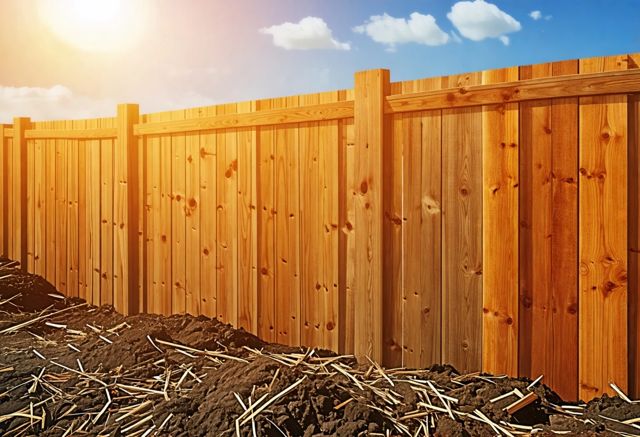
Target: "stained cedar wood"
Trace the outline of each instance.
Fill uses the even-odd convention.
[[[216,216],[217,230],[217,263],[216,267],[217,277],[217,288],[220,292],[217,297],[217,314],[220,321],[237,325],[238,262],[237,257],[238,250],[237,233],[237,141],[235,129],[218,131],[216,138],[217,184]],[[217,114],[228,114],[237,112],[237,104],[220,105],[217,109]]]
[[[33,224],[32,215],[30,222],[28,213],[29,189],[32,182],[28,177],[29,163],[29,145],[24,135],[25,131],[31,128],[31,122],[29,118],[21,118],[14,118],[14,147],[17,152],[14,156],[14,163],[18,169],[18,174],[17,195],[20,200],[16,209],[17,214],[16,218],[19,222],[16,239],[17,249],[21,266],[23,271],[28,271],[29,262],[28,261],[28,233]]]
[[[629,117],[629,229],[629,324],[628,328],[629,336],[629,348],[630,352],[629,359],[629,387],[632,398],[637,399],[640,395],[640,347],[639,325],[640,309],[640,213],[640,94],[630,96]]]
[[[77,169],[78,175],[78,269],[78,282],[79,292],[78,294],[80,298],[88,301],[87,293],[88,289],[87,282],[88,273],[87,269],[87,265],[89,258],[87,241],[89,236],[88,227],[88,221],[89,215],[87,207],[87,193],[91,186],[86,183],[87,165],[87,141],[83,140],[78,142],[78,165]],[[82,120],[80,125],[83,127],[87,126],[89,120]],[[44,176],[45,171],[43,166],[42,171]]]
[[[128,216],[127,153],[128,145],[126,138],[126,121],[127,117],[125,105],[119,105],[116,122],[118,132],[118,136],[114,141],[113,169],[114,175],[113,204],[113,281],[114,307],[121,313],[127,314],[128,299],[124,300],[129,294],[128,285]]]
[[[296,125],[290,125],[275,128],[275,251],[275,306],[276,338],[278,343],[295,345],[300,343],[300,223],[299,192],[300,183],[299,178],[299,148],[298,129]],[[298,96],[280,99],[279,104],[285,107],[299,107]]]
[[[356,159],[355,168],[358,191],[355,203],[355,235],[357,247],[355,265],[354,296],[356,312],[355,318],[354,347],[355,354],[361,357],[366,355],[379,362],[383,357],[383,330],[381,322],[383,313],[383,242],[380,237],[383,233],[383,211],[382,196],[383,184],[382,173],[385,142],[384,130],[390,128],[385,120],[383,109],[384,97],[390,93],[389,70],[372,70],[355,74],[355,149]]]
[[[200,221],[201,229],[200,252],[200,271],[201,301],[200,305],[201,313],[210,317],[217,317],[217,309],[216,230],[216,217],[217,213],[216,202],[217,183],[216,136],[216,132],[200,132],[200,151],[199,155],[200,161]],[[204,109],[204,116],[216,115],[216,107],[208,107]]]
[[[626,187],[627,177],[627,97],[619,96],[588,97],[580,99],[579,170],[580,174],[579,193],[579,247],[580,252],[579,299],[579,397],[587,401],[604,393],[613,394],[608,382],[615,382],[624,392],[627,388],[627,190],[621,187]],[[580,59],[580,73],[627,69],[626,57]]]
[[[441,110],[418,112],[395,116],[393,133],[394,139],[393,158],[396,163],[391,172],[395,194],[389,193],[393,209],[385,214],[388,241],[392,245],[390,285],[396,294],[388,298],[391,305],[399,306],[402,311],[387,315],[390,325],[401,330],[393,336],[400,337],[402,344],[402,364],[413,367],[424,366],[440,361],[441,351],[441,178],[440,170],[441,160]],[[442,84],[441,77],[403,82],[394,86],[393,91],[408,93],[439,89]],[[386,344],[391,346],[389,352],[393,351],[395,340]]]
[[[45,199],[45,161],[44,157],[45,149],[45,140],[34,140],[34,173],[28,178],[33,179],[34,189],[34,199],[33,203],[34,207],[34,247],[33,251],[34,261],[34,267],[33,272],[38,275],[44,277],[45,273],[46,259],[45,247],[46,229],[45,208],[46,210]]]
[[[186,308],[186,295],[185,291],[186,273],[186,254],[185,250],[186,228],[186,218],[185,211],[186,201],[185,197],[186,181],[186,165],[185,134],[171,134],[172,161],[171,168],[172,180],[171,184],[172,190],[172,244],[171,248],[172,282],[172,313],[184,313]],[[185,118],[184,111],[171,111],[170,116],[172,120],[181,120]]]
[[[482,112],[480,108],[443,109],[442,124],[442,197],[443,201],[442,264],[442,362],[450,363],[461,372],[473,372],[481,369],[482,347],[482,156]],[[457,87],[481,84],[481,72],[443,78],[447,83],[442,87]]]
[[[545,379],[565,399],[576,399],[577,393],[577,139],[577,99],[559,99],[554,101],[547,100],[521,104],[520,219],[520,374],[534,378],[544,373]],[[577,60],[558,63],[541,64],[520,68],[520,80],[577,73]]]
[[[185,249],[187,258],[193,256],[197,259],[192,262],[187,262],[185,284],[186,302],[185,309],[187,313],[194,315],[201,314],[200,306],[201,300],[201,277],[199,257],[195,257],[200,251],[201,226],[200,221],[200,216],[202,204],[200,198],[200,182],[201,178],[200,157],[200,133],[186,133],[186,200],[185,204],[186,224],[186,232]],[[201,109],[195,108],[186,111],[186,118],[197,118],[201,116]]]
[[[483,261],[483,370],[491,373],[506,374],[516,376],[518,371],[518,150],[518,104],[483,106]],[[518,67],[504,69],[492,70],[482,72],[483,84],[489,84],[518,80]]]
[[[66,293],[67,289],[66,285],[67,281],[67,253],[66,251],[68,242],[67,237],[67,200],[66,196],[67,192],[67,164],[66,166],[67,152],[66,141],[58,138],[55,142],[56,152],[56,243],[56,287],[59,292]],[[64,129],[64,122],[57,121],[55,125],[57,129]],[[106,181],[103,185],[105,188]]]
[[[237,199],[238,207],[238,325],[250,332],[257,332],[257,286],[258,282],[257,253],[257,220],[256,201],[257,197],[256,174],[256,128],[241,128],[237,130],[238,152],[238,195]],[[249,102],[238,103],[238,113],[255,112],[255,102]]]
[[[7,230],[13,230],[15,229],[13,216],[16,203],[14,200],[14,185],[13,178],[15,173],[13,163],[13,137],[4,138],[5,144],[6,174],[5,178],[6,184],[6,201],[7,208],[6,210]],[[7,251],[7,257],[14,260],[14,248],[15,234],[13,233],[7,232],[7,239],[6,243]]]
[[[88,197],[89,203],[89,244],[88,251],[89,261],[87,265],[88,270],[88,277],[91,284],[91,295],[88,301],[95,306],[101,303],[100,295],[101,289],[100,263],[101,249],[101,191],[100,140],[93,140],[88,143],[87,158],[88,171],[87,174],[87,188],[91,191]],[[98,127],[101,120],[95,119],[88,122],[90,127]],[[55,192],[55,167],[51,173],[53,183],[52,188]],[[55,240],[50,239],[51,243],[55,246]],[[56,140],[51,140],[52,147]],[[56,238],[54,233],[51,238]]]
[[[338,157],[339,139],[339,126],[338,121],[322,121],[318,123],[319,129],[319,157],[320,183],[322,203],[321,228],[317,230],[322,237],[322,254],[321,258],[324,264],[320,291],[323,311],[319,320],[322,337],[322,345],[331,350],[337,350],[339,341],[339,317],[338,310],[339,292],[338,288],[339,276],[338,241]],[[319,95],[320,104],[334,102],[339,99],[339,92],[326,92]]]
[[[275,221],[274,212],[275,208],[274,187],[275,168],[274,159],[275,150],[274,145],[274,127],[259,127],[257,134],[257,187],[258,191],[257,202],[258,219],[257,226],[258,248],[258,299],[257,332],[259,337],[267,341],[273,342],[276,338],[275,325],[275,260]],[[273,104],[272,100],[266,99],[257,101],[257,110],[271,109]]]
[[[67,157],[66,175],[67,179],[67,294],[74,297],[78,297],[78,232],[77,225],[78,221],[77,198],[77,140],[65,140]],[[67,128],[72,129],[75,122],[67,122]]]
[[[26,222],[22,224],[26,227],[27,251],[26,268],[28,273],[34,273],[35,269],[34,257],[35,245],[34,233],[35,211],[35,186],[33,177],[26,177],[26,203],[27,211]],[[33,175],[35,170],[35,141],[25,139],[24,142],[26,147],[25,152],[26,161],[25,166],[27,175]]]

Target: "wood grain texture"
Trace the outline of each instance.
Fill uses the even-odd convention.
[[[580,98],[579,154],[579,273],[579,398],[588,400],[603,393],[613,394],[608,382],[614,382],[625,392],[628,384],[627,348],[627,193],[626,188],[628,169],[627,96],[607,96]],[[580,61],[580,73],[588,73],[623,69],[627,67],[626,57],[609,57],[584,59]]]
[[[186,256],[185,243],[186,237],[186,194],[186,163],[185,134],[170,134],[171,140],[172,160],[171,167],[171,191],[172,195],[171,204],[171,225],[172,229],[171,250],[171,264],[172,278],[171,291],[172,301],[171,312],[175,314],[185,313],[186,307],[186,294],[185,290],[186,276]],[[172,120],[182,120],[185,116],[183,111],[173,111],[169,114]]]
[[[67,165],[66,166],[67,188],[67,271],[67,293],[69,296],[78,297],[78,207],[78,174],[77,170],[78,166],[77,140],[66,140]],[[67,123],[72,129],[74,122],[68,123]]]
[[[275,171],[275,160],[274,127],[259,127],[257,135],[257,185],[258,193],[257,200],[258,218],[257,227],[258,243],[257,247],[258,255],[258,300],[257,331],[259,337],[268,341],[275,341],[276,337],[275,324],[275,271],[276,267],[275,252],[275,195],[274,191]],[[257,110],[271,109],[273,104],[270,99],[257,101]]]
[[[13,153],[12,157],[13,175],[13,197],[12,201],[15,202],[12,206],[14,212],[13,216],[14,248],[14,258],[20,261],[23,271],[27,271],[29,264],[28,257],[28,232],[33,224],[33,217],[29,220],[28,210],[29,194],[29,189],[32,185],[27,176],[30,162],[29,158],[33,154],[28,152],[29,146],[28,142],[25,137],[26,130],[31,128],[31,122],[29,118],[19,117],[14,119],[13,127],[14,133],[12,144]],[[33,260],[31,256],[31,265]]]
[[[442,129],[442,196],[443,200],[442,289],[442,361],[451,364],[461,372],[481,370],[482,356],[482,200],[482,111],[479,107],[443,110]],[[475,85],[481,83],[481,73],[446,77],[447,87]]]
[[[186,222],[186,233],[185,250],[187,259],[194,257],[194,261],[186,262],[185,295],[186,301],[185,310],[188,314],[197,315],[201,314],[200,306],[201,302],[201,275],[199,258],[195,255],[200,253],[201,226],[200,221],[201,210],[200,189],[201,172],[200,163],[200,133],[186,133],[186,194],[185,208]],[[185,115],[189,118],[197,118],[201,115],[199,109],[188,109]]]
[[[40,276],[44,276],[46,272],[46,256],[45,249],[46,229],[45,202],[46,198],[45,179],[44,181],[46,171],[45,164],[45,140],[34,140],[34,167],[33,172],[30,176],[33,181],[34,188],[33,191],[34,198],[33,202],[34,212],[34,228],[33,232],[34,246],[33,250],[34,264],[34,273]]]
[[[100,149],[100,164],[101,168],[100,172],[101,176],[100,213],[101,240],[100,249],[100,304],[106,304],[113,305],[114,301],[113,290],[113,230],[114,226],[113,205],[114,174],[113,169],[114,140],[108,139],[106,140],[101,140]]]
[[[7,215],[8,211],[7,198],[7,177],[8,173],[7,156],[7,141],[5,138],[5,125],[0,123],[0,255],[4,256],[8,256],[8,219]]]
[[[88,197],[88,228],[89,226],[88,250],[89,262],[87,263],[88,273],[88,281],[90,281],[90,292],[87,296],[87,300],[94,305],[100,304],[101,278],[100,273],[101,265],[100,261],[101,251],[101,167],[100,163],[101,155],[101,147],[100,140],[90,140],[87,145],[87,165],[89,170],[86,175],[86,183],[90,194]],[[101,121],[96,119],[88,121],[88,125],[92,127],[97,127]],[[55,193],[55,171],[51,171],[51,175],[54,185],[50,185]],[[51,140],[53,145],[56,140]],[[54,233],[51,238],[56,238]],[[53,240],[54,248],[56,244]],[[49,179],[49,173],[47,177]]]
[[[87,156],[86,152],[87,146],[87,140],[78,141],[77,160],[78,201],[78,296],[82,299],[88,300],[87,295],[87,278],[88,274],[87,267],[87,263],[89,259],[88,250],[88,223],[89,213],[87,207],[87,192],[90,187],[86,182],[87,164]],[[88,121],[82,120],[80,125],[84,127],[87,125]]]
[[[629,292],[629,321],[628,325],[629,339],[629,393],[636,400],[640,395],[640,307],[640,150],[640,93],[629,97],[629,215],[628,219],[629,227]]]
[[[26,153],[25,174],[24,176],[26,184],[26,205],[27,211],[26,220],[23,224],[23,232],[26,232],[26,267],[26,271],[33,274],[35,270],[34,256],[35,248],[35,234],[34,230],[35,214],[35,186],[34,182],[35,164],[35,141],[31,141],[24,139]]]
[[[483,178],[483,337],[482,356],[483,370],[492,373],[517,375],[518,369],[518,172],[518,104],[509,103],[503,105],[483,107],[483,148],[482,152]],[[483,71],[482,76],[483,84],[490,84],[518,80],[518,68]]]
[[[218,131],[216,140],[217,150],[216,156],[217,164],[217,198],[216,203],[217,215],[216,219],[217,227],[217,287],[219,291],[217,301],[217,308],[218,320],[236,325],[237,321],[238,305],[237,299],[238,291],[238,271],[237,212],[237,187],[238,183],[237,174],[237,143],[236,130]],[[218,114],[237,113],[236,103],[218,107]]]
[[[383,221],[383,183],[382,162],[385,143],[385,122],[383,109],[384,97],[390,93],[389,70],[372,70],[355,74],[355,124],[356,184],[360,187],[355,203],[355,228],[356,250],[354,292],[355,307],[358,309],[355,316],[354,345],[355,354],[360,357],[367,356],[379,361],[383,359],[383,329],[380,323],[383,312],[383,278],[382,267],[383,247],[382,243]]]
[[[68,243],[67,234],[67,216],[68,212],[67,203],[67,187],[68,183],[67,170],[67,153],[66,140],[57,139],[55,144],[56,150],[56,177],[57,181],[56,190],[56,231],[57,235],[56,240],[56,289],[63,293],[67,293],[67,247]],[[101,255],[102,262],[106,263],[111,260],[111,252],[107,250],[106,244]],[[103,221],[101,226],[104,233],[111,233],[111,223],[109,219],[108,225]],[[107,181],[103,181],[102,188],[109,191],[112,189],[111,178]],[[57,127],[64,128],[64,122],[56,122]],[[111,291],[111,286],[107,288]]]
[[[257,129],[253,128],[241,128],[237,130],[238,152],[238,245],[238,326],[242,327],[249,332],[257,332],[258,279],[257,250],[258,245],[257,224],[257,157],[256,153]],[[238,104],[238,113],[255,112],[256,102],[244,102]]]
[[[300,212],[300,201],[299,146],[298,129],[296,125],[279,127],[275,129],[275,258],[275,314],[276,338],[278,343],[294,345],[300,344]],[[299,107],[299,100],[296,96],[280,99],[279,104],[285,107]]]
[[[216,231],[216,218],[217,214],[216,201],[217,184],[216,139],[216,134],[212,132],[200,132],[200,224],[201,228],[200,251],[200,273],[201,301],[200,305],[201,313],[209,317],[217,317],[217,308]],[[208,107],[203,111],[206,116],[215,115],[216,107]]]

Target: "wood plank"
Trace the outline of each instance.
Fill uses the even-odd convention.
[[[186,249],[185,245],[186,233],[186,220],[185,211],[186,201],[185,197],[186,183],[186,165],[185,134],[171,134],[171,142],[172,164],[171,163],[172,211],[171,221],[172,233],[171,256],[172,284],[171,286],[172,294],[171,314],[183,314],[186,309],[186,295],[185,291],[186,273]],[[184,111],[171,111],[171,120],[184,119]]]
[[[238,243],[237,238],[238,232],[237,225],[238,209],[237,188],[238,184],[237,173],[238,164],[237,157],[237,139],[235,130],[219,131],[216,137],[217,184],[216,216],[217,232],[217,264],[216,268],[217,276],[217,288],[220,292],[217,297],[217,318],[224,323],[230,323],[237,327],[238,301]],[[236,104],[229,104],[217,107],[217,113],[225,114],[238,112]]]
[[[543,78],[519,81],[512,77],[502,83],[486,83],[482,85],[465,87],[458,89],[452,89],[391,96],[387,98],[385,105],[385,113],[413,112],[423,110],[501,104],[552,98],[588,96],[631,93],[636,92],[640,87],[640,72],[636,70],[589,74],[569,75],[558,78]],[[618,64],[626,66],[626,55],[619,58]]]
[[[7,150],[5,135],[5,126],[0,123],[0,203],[0,255],[6,257],[8,254],[7,246],[8,234],[8,221],[7,214],[8,210],[7,201]]]
[[[114,305],[113,286],[113,233],[114,227],[113,204],[114,175],[113,168],[114,141],[110,139],[104,139],[100,141],[101,191],[100,197],[101,201],[100,210],[101,223],[100,230],[101,234],[100,255],[100,305],[106,304],[110,305]],[[101,122],[102,126],[108,122],[103,118]]]
[[[157,229],[158,233],[156,239],[159,243],[158,260],[154,259],[154,277],[159,285],[158,293],[153,298],[160,314],[167,315],[174,313],[172,293],[173,287],[172,256],[173,234],[173,193],[172,170],[174,158],[172,148],[172,136],[164,135],[158,139],[157,148],[160,160],[159,183],[160,194],[159,201],[160,206]],[[162,120],[170,120],[172,116],[168,113],[164,113],[160,116]]]
[[[55,256],[56,262],[56,289],[63,293],[67,293],[67,264],[68,260],[67,255],[67,216],[68,212],[67,203],[67,187],[68,183],[67,170],[67,140],[57,139],[55,143],[56,151],[56,252]],[[57,128],[64,128],[64,122],[57,121],[55,124]]]
[[[201,313],[209,317],[217,317],[217,304],[216,235],[216,218],[217,214],[216,201],[217,184],[216,137],[215,132],[200,132],[200,166],[201,170],[200,181],[200,204],[201,245],[200,254],[201,276],[200,280],[201,290],[201,300],[200,309]],[[215,107],[206,107],[205,116],[215,115],[216,111]]]
[[[87,141],[78,141],[78,148],[77,152],[78,158],[77,172],[78,190],[78,296],[82,299],[88,300],[87,294],[88,288],[87,284],[88,272],[87,264],[90,258],[88,252],[89,245],[88,242],[88,234],[89,212],[87,206],[88,191],[91,187],[86,183],[87,175]],[[79,123],[83,127],[87,126],[89,120],[84,120]]]
[[[188,120],[139,124],[134,128],[135,135],[142,135],[223,129],[279,125],[328,120],[335,120],[343,118],[353,117],[353,101],[339,101],[320,105],[316,104],[291,108],[269,108],[265,107],[255,112],[239,114],[235,113],[219,114],[215,116]]]
[[[299,129],[300,193],[300,205],[301,285],[300,305],[301,309],[301,343],[307,346],[318,346],[323,344],[323,317],[324,307],[322,283],[324,266],[321,249],[323,245],[322,240],[322,197],[319,193],[322,186],[322,170],[320,166],[320,125],[316,122],[300,124]],[[319,104],[320,98],[318,94],[300,96],[300,104],[305,105]]]
[[[503,105],[483,107],[483,261],[483,340],[482,353],[483,371],[500,374],[517,375],[518,369],[518,180],[518,104],[509,103]],[[518,80],[518,67],[485,71],[481,75],[484,85]]]
[[[384,182],[382,179],[383,157],[386,124],[384,119],[383,106],[385,96],[389,94],[389,70],[372,70],[355,74],[355,110],[356,185],[359,183],[359,194],[356,198],[355,219],[356,256],[354,293],[357,310],[355,324],[355,338],[354,349],[357,356],[362,357],[366,355],[379,362],[382,358],[383,344],[383,326],[379,323],[382,318],[383,293],[382,262],[383,253],[382,240],[383,225],[382,220],[382,194]]]
[[[7,206],[7,227],[8,231],[7,236],[7,257],[10,259],[15,259],[14,250],[15,243],[14,224],[14,210],[16,202],[14,200],[15,195],[14,182],[14,176],[15,170],[13,158],[13,137],[5,138],[6,164],[6,194],[7,198],[6,202]],[[5,137],[7,134],[5,128]]]
[[[249,332],[257,333],[258,294],[257,239],[257,187],[256,183],[257,159],[256,152],[257,130],[253,128],[241,128],[237,130],[238,152],[238,244],[238,326],[243,328]],[[255,111],[255,102],[238,103],[238,112],[242,113]]]
[[[89,243],[88,253],[91,260],[87,263],[88,273],[88,280],[91,284],[90,293],[87,293],[87,300],[94,305],[100,305],[101,301],[101,239],[102,235],[101,216],[101,196],[102,192],[101,155],[101,140],[91,140],[87,145],[87,163],[89,170],[86,175],[87,186],[90,192],[88,208],[89,214]],[[89,127],[96,127],[100,125],[101,121],[97,118],[88,122]]]
[[[276,341],[281,344],[296,345],[300,343],[300,218],[299,193],[299,146],[298,129],[296,125],[275,127],[275,248],[276,252],[275,301]],[[295,107],[299,106],[298,96],[279,99],[278,103],[285,107]]]
[[[629,336],[629,394],[636,400],[640,395],[640,337],[639,333],[640,329],[640,194],[640,94],[636,94],[630,97],[629,106],[629,223],[629,324],[628,328]]]
[[[26,173],[24,176],[26,179],[26,200],[27,212],[26,221],[22,224],[26,226],[27,254],[27,264],[26,268],[29,273],[35,273],[35,267],[34,257],[35,247],[35,186],[34,182],[35,164],[35,141],[25,140],[26,146]]]
[[[275,219],[274,215],[275,205],[274,183],[275,179],[275,166],[274,127],[260,127],[257,134],[257,197],[258,219],[257,225],[258,239],[258,304],[257,327],[258,336],[263,340],[272,342],[276,340],[275,322],[275,249]],[[271,100],[259,100],[257,104],[257,110],[271,109],[272,105]]]
[[[201,300],[200,267],[200,216],[201,212],[200,191],[200,136],[198,132],[186,134],[186,201],[185,205],[186,221],[186,239],[185,244],[186,256],[189,261],[186,267],[186,312],[193,315],[201,314],[200,305]],[[186,118],[196,118],[200,116],[200,109],[187,109]]]
[[[46,199],[45,172],[45,140],[34,140],[34,172],[32,176],[34,187],[34,274],[44,277],[46,273],[46,253],[45,251],[46,245],[45,241],[46,237],[46,219],[45,212],[46,208],[45,203]]]
[[[614,394],[608,383],[613,381],[626,393],[628,385],[627,350],[627,193],[627,153],[628,147],[627,124],[627,96],[604,96],[580,98],[579,157],[579,232],[580,262],[579,288],[580,292],[579,319],[579,398],[587,400],[605,393]],[[619,57],[580,59],[580,73],[587,73],[623,69],[628,65]]]
[[[67,295],[78,298],[78,228],[78,174],[77,170],[78,166],[77,140],[66,140],[67,156],[66,174],[67,180]],[[74,122],[66,122],[69,128],[73,127]]]
[[[482,112],[480,108],[443,109],[442,130],[442,197],[443,201],[442,260],[442,362],[449,363],[462,372],[472,372],[481,370],[482,344],[482,138]],[[473,85],[481,83],[481,73],[445,77],[443,87],[456,87]]]
[[[29,161],[28,142],[25,137],[26,130],[31,128],[31,122],[29,118],[14,118],[13,157],[14,178],[13,195],[14,209],[13,226],[13,232],[15,232],[14,243],[14,258],[20,261],[23,271],[27,270],[29,266],[28,257],[28,236],[33,220],[29,221],[28,210],[29,192],[28,190],[31,186],[28,176]]]
[[[28,131],[24,136],[28,139],[62,139],[66,140],[75,139],[115,139],[117,136],[117,128],[82,128],[78,126],[67,127],[57,126],[57,128],[49,129],[39,128]]]

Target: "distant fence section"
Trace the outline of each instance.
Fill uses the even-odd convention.
[[[17,117],[12,125],[0,125],[1,252],[54,284],[61,291],[96,305],[110,304],[123,313],[203,314],[251,331],[267,341],[323,347],[378,359],[388,366],[421,366],[449,362],[462,371],[485,371],[535,377],[544,373],[544,381],[569,400],[611,393],[610,382],[640,397],[639,326],[639,195],[640,55],[625,55],[549,63],[394,83],[385,69],[356,73],[354,89],[141,115],[136,104],[119,105],[116,118],[37,122]]]

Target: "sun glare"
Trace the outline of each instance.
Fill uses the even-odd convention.
[[[145,8],[149,3],[141,0],[40,0],[40,15],[42,20],[58,38],[71,45],[87,51],[121,51],[127,49],[141,37],[145,24],[147,14]]]

